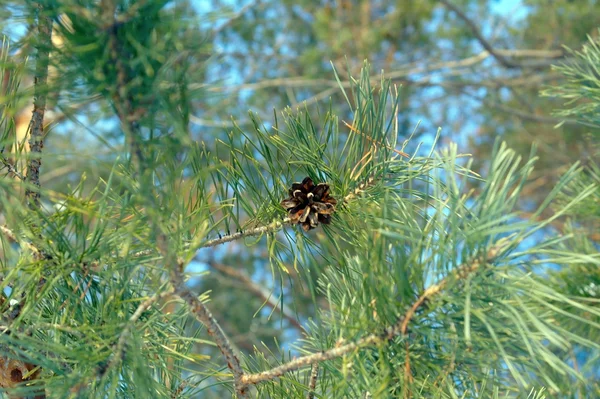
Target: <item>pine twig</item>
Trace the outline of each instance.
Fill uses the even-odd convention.
[[[260,226],[255,228],[246,230],[223,236],[219,238],[210,240],[203,244],[201,248],[211,247],[215,246],[247,237],[261,235],[267,233],[274,232],[280,229],[291,221],[291,220],[288,216],[282,220],[278,220],[274,221],[269,224],[264,226]]]
[[[388,146],[386,144],[380,143],[376,141],[364,133],[360,131],[353,126],[344,121],[342,121],[350,130],[360,135],[366,139],[370,142],[374,144],[379,145],[387,149],[392,151],[401,156],[408,158],[410,158],[410,155],[404,152]]]
[[[312,365],[309,383],[309,391],[307,397],[307,399],[314,399],[315,393],[316,385],[318,381],[319,365],[319,363],[313,363]]]
[[[244,375],[242,379],[243,384],[252,385],[273,380],[282,376],[289,372],[303,368],[319,362],[335,359],[349,353],[365,347],[372,346],[388,342],[397,336],[406,335],[410,323],[417,312],[434,296],[441,292],[453,278],[463,279],[477,270],[486,263],[498,257],[505,250],[507,242],[501,240],[489,249],[485,257],[477,258],[470,263],[461,265],[448,276],[436,284],[432,285],[423,292],[404,315],[400,317],[396,323],[386,328],[380,333],[372,333],[361,339],[324,351],[300,357],[266,371],[258,373]],[[404,367],[410,372],[410,363]]]
[[[245,375],[238,357],[228,337],[210,311],[202,301],[188,289],[184,285],[182,277],[176,277],[171,280],[175,288],[175,294],[188,304],[193,315],[206,327],[208,334],[212,336],[216,344],[227,361],[228,368],[232,371],[234,379],[234,385],[238,399],[244,399],[249,398],[248,385],[243,379]],[[182,268],[181,262],[178,267]]]
[[[7,169],[9,173],[15,176],[21,181],[26,181],[26,177],[21,174],[14,165],[7,160],[3,155],[0,155],[0,161]]]

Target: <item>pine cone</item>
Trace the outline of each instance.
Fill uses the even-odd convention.
[[[328,194],[330,194],[329,184],[324,183],[320,183],[315,186],[311,178],[307,177],[300,183],[294,183],[289,191],[290,198],[281,201],[281,205],[288,211],[292,224],[300,223],[305,232],[317,227],[319,222],[328,225],[331,221],[331,216],[335,210],[336,200]]]

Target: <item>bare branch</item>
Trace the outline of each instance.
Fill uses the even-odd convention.
[[[560,123],[571,125],[582,125],[592,127],[590,124],[572,119],[557,118],[549,116],[539,115],[503,105],[497,102],[485,99],[463,90],[462,93],[469,96],[485,105],[496,109],[500,111],[517,117],[524,120],[527,120],[539,123],[556,125]]]
[[[452,11],[461,19],[467,24],[474,35],[481,45],[501,64],[507,68],[516,68],[521,66],[506,58],[497,52],[495,50],[491,44],[485,39],[478,28],[473,21],[469,18],[457,7],[448,1],[446,0],[439,0],[443,5]]]
[[[234,278],[238,281],[244,284],[245,287],[262,301],[277,312],[294,327],[301,332],[305,332],[305,329],[295,316],[289,312],[286,308],[281,307],[279,303],[273,299],[271,293],[256,283],[245,273],[232,267],[216,262],[209,262],[209,265],[220,272],[226,275]]]
[[[233,373],[235,389],[239,399],[249,398],[248,385],[243,381],[245,374],[242,368],[238,357],[229,339],[221,327],[208,308],[199,300],[197,296],[184,286],[183,280],[180,278],[172,280],[175,287],[175,293],[189,305],[192,314],[206,327],[207,331],[214,339],[216,344],[225,358],[229,368]]]
[[[225,22],[212,30],[212,36],[215,36],[225,29],[230,26],[236,21],[242,17],[250,8],[261,5],[261,0],[256,0],[258,1],[250,2],[244,6],[230,18]]]
[[[314,354],[300,357],[266,371],[254,374],[246,374],[241,381],[246,384],[254,384],[275,379],[284,375],[289,372],[307,367],[315,363],[334,359],[368,346],[372,346],[388,342],[397,336],[407,334],[410,323],[417,312],[434,296],[443,290],[453,278],[463,279],[476,271],[488,262],[498,257],[504,250],[508,241],[501,240],[489,249],[485,256],[475,259],[470,263],[461,265],[448,276],[436,284],[432,285],[424,291],[403,316],[400,317],[396,323],[386,328],[380,333],[373,333],[356,341]],[[410,373],[409,364],[406,371]]]
[[[460,69],[465,69],[464,72],[472,73],[471,67],[480,64],[491,56],[498,55],[503,57],[522,58],[530,58],[536,61],[519,63],[519,67],[536,67],[549,66],[558,59],[564,57],[563,51],[551,50],[519,49],[514,50],[508,49],[493,49],[494,55],[487,50],[473,56],[458,60],[429,62],[424,65],[416,65],[412,64],[400,67],[393,71],[386,72],[385,76],[391,80],[405,79],[416,74],[426,74],[444,70],[448,71]],[[206,84],[199,84],[191,85],[192,88],[203,88],[213,92],[235,92],[243,90],[257,90],[269,88],[297,88],[318,87],[324,90],[328,88],[339,89],[340,85],[344,88],[350,88],[354,83],[348,80],[339,82],[334,79],[318,79],[302,77],[287,77],[268,79],[252,83],[246,83],[224,87],[206,87]],[[377,84],[381,79],[381,75],[377,74],[370,77],[372,84]]]

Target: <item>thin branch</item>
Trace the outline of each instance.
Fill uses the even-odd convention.
[[[228,367],[232,372],[234,380],[234,386],[238,399],[245,399],[249,398],[248,384],[243,383],[242,379],[245,374],[242,368],[238,357],[233,347],[229,338],[223,330],[206,305],[193,293],[186,287],[183,273],[184,267],[183,260],[176,258],[169,249],[167,236],[158,230],[157,239],[158,249],[164,258],[169,270],[170,279],[175,294],[188,304],[191,312],[206,328],[208,333],[214,340],[227,362]]]
[[[277,231],[290,222],[291,220],[288,216],[282,220],[278,220],[274,221],[267,225],[251,229],[246,230],[223,236],[215,239],[209,240],[200,247],[202,248],[211,247],[215,246],[247,237],[256,236]]]
[[[24,176],[20,173],[19,172],[14,165],[7,160],[4,156],[0,154],[0,161],[7,169],[9,174],[11,174],[15,176],[20,180],[22,181],[26,181],[26,176]]]
[[[129,319],[125,327],[121,332],[115,348],[113,356],[106,370],[108,370],[117,365],[123,357],[126,342],[130,335],[131,330],[137,321],[142,315],[148,309],[156,302],[166,297],[173,295],[174,291],[175,290],[171,289],[164,292],[156,294],[148,298],[138,306],[138,307]]]
[[[493,54],[486,50],[472,56],[458,60],[432,62],[416,66],[412,64],[385,73],[386,78],[393,80],[404,79],[414,75],[419,75],[448,70],[465,69],[465,72],[472,73],[471,67],[480,64],[491,56],[497,55],[515,58],[530,58],[538,60],[530,64],[526,62],[518,65],[522,67],[534,67],[549,66],[556,60],[564,57],[564,53],[558,50],[512,49],[495,49]],[[235,92],[243,90],[257,90],[269,88],[299,88],[318,87],[324,89],[329,87],[335,89],[352,87],[355,83],[349,80],[339,82],[334,79],[317,79],[299,76],[301,77],[287,77],[267,79],[252,83],[245,83],[231,86],[211,87],[206,88],[206,84],[194,84],[189,87],[196,89],[202,88],[212,92]],[[370,77],[370,81],[374,84],[381,82],[381,74],[377,74]]]
[[[213,29],[211,33],[213,37],[215,36],[225,29],[230,26],[236,21],[242,17],[250,8],[261,5],[261,0],[256,0],[258,1],[250,2],[244,6],[237,12],[233,15],[225,22],[217,27]]]
[[[190,114],[190,122],[196,125],[204,127],[226,128],[230,128],[234,125],[232,121],[217,121],[205,119],[198,117],[194,115]],[[235,124],[239,126],[243,126],[250,125],[252,121],[246,120],[240,121],[236,119]]]
[[[461,90],[462,93],[480,102],[485,105],[496,109],[500,111],[514,116],[524,120],[528,120],[539,123],[555,125],[561,123],[572,125],[582,125],[590,127],[594,127],[592,125],[572,119],[557,118],[549,116],[539,115],[503,105],[500,103],[490,100],[484,99],[465,90]]]
[[[223,274],[234,278],[241,283],[252,293],[257,296],[266,304],[277,312],[294,327],[301,332],[305,332],[305,329],[293,314],[292,314],[285,308],[281,307],[279,303],[273,299],[271,293],[255,282],[245,273],[232,267],[216,262],[209,262],[209,265]]]
[[[116,88],[114,88],[112,93],[113,103],[119,118],[130,148],[132,163],[140,168],[143,163],[143,155],[139,143],[137,119],[138,121],[141,111],[135,109],[128,88],[132,78],[128,72],[126,65],[123,63],[123,59],[128,59],[127,54],[122,54],[123,52],[117,34],[119,27],[118,16],[115,15],[116,9],[116,5],[114,0],[101,0],[101,6],[103,13],[103,19],[109,33],[109,39],[108,43],[110,60],[116,71]]]
[[[353,126],[344,121],[342,121],[350,130],[360,135],[366,139],[370,142],[381,146],[389,150],[394,152],[399,155],[410,159],[410,155],[406,153],[390,147],[385,144],[377,142],[364,133],[360,131]]]
[[[316,385],[318,381],[319,365],[318,363],[313,363],[312,365],[309,383],[309,391],[307,395],[307,399],[314,399],[315,393]]]
[[[453,4],[446,0],[439,0],[445,7],[452,11],[461,19],[466,23],[480,44],[502,65],[507,68],[517,68],[521,66],[521,65],[510,60],[506,58],[497,52],[489,42],[484,38],[479,29],[471,19],[457,7]]]
[[[40,183],[39,178],[41,163],[41,155],[43,146],[44,130],[44,116],[46,104],[48,71],[49,63],[49,55],[52,44],[51,40],[52,30],[52,19],[44,14],[44,8],[41,3],[36,4],[38,36],[37,37],[37,49],[36,64],[34,82],[34,101],[32,117],[29,125],[30,129],[29,146],[30,144],[30,155],[27,165],[27,173],[26,180],[29,184],[25,193],[30,208],[35,209],[39,208],[40,204]]]
[[[409,326],[416,313],[434,296],[442,291],[452,279],[464,279],[484,265],[498,257],[504,250],[508,244],[507,240],[500,240],[490,248],[484,257],[476,258],[470,263],[461,265],[450,274],[438,283],[432,285],[423,292],[404,315],[400,317],[396,323],[386,328],[380,334],[373,333],[356,341],[325,351],[297,358],[269,370],[253,374],[246,374],[241,381],[246,384],[254,384],[275,379],[284,375],[289,372],[310,366],[315,363],[334,359],[368,346],[373,346],[391,341],[394,337],[407,334]],[[407,365],[408,370],[410,373],[410,365]]]
[[[171,280],[175,288],[175,294],[187,303],[190,308],[191,313],[206,327],[207,331],[213,338],[227,362],[228,367],[233,373],[235,389],[239,399],[249,398],[248,384],[243,381],[245,374],[242,368],[238,357],[228,337],[210,311],[200,299],[188,289],[184,285],[183,279],[179,276]]]

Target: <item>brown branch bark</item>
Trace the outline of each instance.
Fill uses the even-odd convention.
[[[25,194],[28,206],[34,211],[40,208],[40,183],[39,179],[44,133],[44,118],[48,88],[47,86],[50,50],[52,45],[52,20],[45,14],[43,5],[37,2],[35,6],[37,27],[36,60],[34,83],[34,97],[32,117],[29,126],[29,140],[30,152],[27,162],[27,173],[25,180],[27,184]],[[33,364],[3,355],[0,359],[0,387],[7,388],[13,388],[27,381],[37,380],[41,372],[41,368]],[[8,315],[9,319],[18,317],[25,298],[23,297],[20,303],[16,305],[14,310]],[[2,226],[2,233],[16,242],[17,237],[8,229]],[[46,397],[43,388],[34,398],[41,399]],[[23,395],[11,395],[12,399],[23,398]],[[37,257],[41,254],[36,248],[33,252]]]

